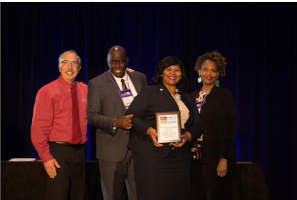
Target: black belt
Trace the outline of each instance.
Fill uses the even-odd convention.
[[[84,144],[76,144],[78,145],[66,142],[51,141],[47,142],[50,143],[52,143],[59,144],[67,146],[74,148],[75,148],[79,149],[84,147]]]

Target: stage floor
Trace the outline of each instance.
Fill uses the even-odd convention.
[[[1,162],[1,196],[3,200],[41,200],[45,199],[46,191],[46,173],[42,164],[41,161],[36,161],[32,162]],[[232,184],[233,196],[232,200],[270,200],[269,194],[267,188],[265,179],[263,175],[261,167],[259,164],[251,163],[236,163],[237,176],[234,179]],[[88,200],[103,200],[101,191],[99,167],[97,161],[86,161],[86,175],[88,191]],[[193,160],[193,173],[195,176],[193,183],[194,189],[196,194],[201,194],[198,200],[203,200],[205,192],[201,175],[199,160]]]

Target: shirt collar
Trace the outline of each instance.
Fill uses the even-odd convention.
[[[111,73],[113,77],[117,82],[121,82],[121,78],[122,79],[126,80],[127,73],[125,70],[125,73],[123,77],[117,77],[115,76]]]
[[[65,81],[61,76],[61,74],[58,79],[59,83],[60,83],[66,87],[68,88],[66,89],[70,89],[71,87],[72,84],[76,90],[77,86],[76,81],[72,81],[74,82],[71,84]]]

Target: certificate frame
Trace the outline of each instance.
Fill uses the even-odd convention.
[[[156,130],[158,135],[157,139],[158,143],[166,143],[181,142],[181,133],[180,116],[180,112],[178,111],[173,111],[169,112],[157,112],[155,113],[156,125]]]

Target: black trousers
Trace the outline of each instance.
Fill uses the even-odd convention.
[[[228,171],[224,177],[219,177],[215,168],[213,168],[205,164],[202,164],[202,170],[203,178],[207,194],[207,200],[230,200],[232,196],[231,195],[231,178],[233,174],[233,170],[228,168]]]
[[[50,151],[53,156],[57,161],[61,168],[56,168],[57,172],[57,176],[53,179],[47,176],[47,200],[86,200],[87,198],[86,176],[85,173],[85,162],[86,152],[85,147],[79,148],[75,148],[59,144],[54,143],[50,143]]]

